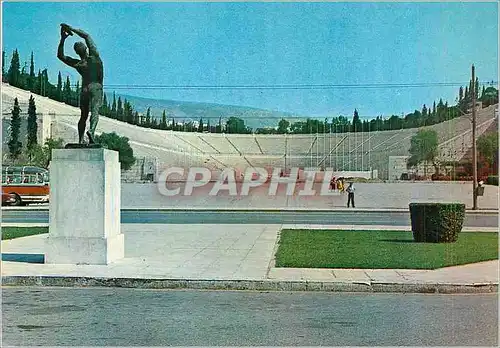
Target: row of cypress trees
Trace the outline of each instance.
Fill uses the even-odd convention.
[[[10,159],[17,162],[23,151],[23,145],[21,137],[21,109],[19,103],[18,98],[15,98],[11,115],[10,131],[8,145]],[[37,145],[37,134],[38,130],[35,100],[33,96],[30,96],[28,107],[28,114],[26,134],[27,134],[26,141],[26,149],[29,157]]]

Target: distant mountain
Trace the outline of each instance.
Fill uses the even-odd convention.
[[[298,115],[291,113],[268,110],[249,107],[197,102],[180,101],[156,99],[145,98],[120,94],[121,98],[129,101],[138,112],[145,114],[148,107],[150,107],[152,115],[157,118],[161,118],[164,109],[168,117],[174,116],[178,121],[185,120],[199,121],[201,117],[206,122],[209,117],[212,125],[217,124],[220,116],[225,121],[232,116],[240,118],[244,120],[246,125],[254,129],[262,127],[272,127],[276,126],[281,118],[293,118],[297,121],[302,118],[306,120],[307,116]],[[112,103],[112,94],[107,93],[108,102]]]

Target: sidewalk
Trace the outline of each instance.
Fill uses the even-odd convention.
[[[55,265],[31,262],[43,262],[45,234],[4,241],[1,246],[4,259],[25,261],[2,261],[2,285],[85,286],[108,286],[154,288],[235,289],[257,290],[344,291],[393,292],[441,292],[452,293],[497,291],[499,275],[499,260],[433,270],[302,269],[274,267],[274,255],[279,232],[282,228],[353,228],[353,226],[283,225],[186,225],[122,224],[122,230],[125,236],[125,258],[109,265]],[[409,228],[396,228],[388,226],[370,226],[369,229],[411,230]]]

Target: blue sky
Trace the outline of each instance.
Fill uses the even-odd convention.
[[[124,86],[139,85],[310,85],[322,84],[347,85],[358,84],[467,83],[470,77],[470,66],[474,62],[478,77],[483,81],[498,80],[498,3],[91,3],[7,3],[3,2],[3,43],[8,65],[14,47],[19,50],[22,62],[29,62],[30,53],[34,50],[36,69],[48,67],[51,81],[56,81],[58,70],[75,82],[76,74],[56,58],[60,23],[64,22],[89,32],[98,46],[105,65],[105,86],[121,85],[117,92],[145,97],[250,106],[316,116],[352,115],[353,109],[357,108],[361,117],[407,113],[441,97],[453,104],[459,87],[366,88],[267,90],[228,89],[206,90],[164,89],[160,90],[123,89]],[[75,56],[72,46],[75,39],[69,37],[65,54]]]

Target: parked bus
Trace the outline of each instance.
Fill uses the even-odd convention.
[[[3,191],[12,194],[15,198],[15,202],[12,202],[11,205],[23,205],[31,203],[47,203],[49,200],[49,173],[47,169],[30,166],[6,166],[2,165],[2,183]]]

